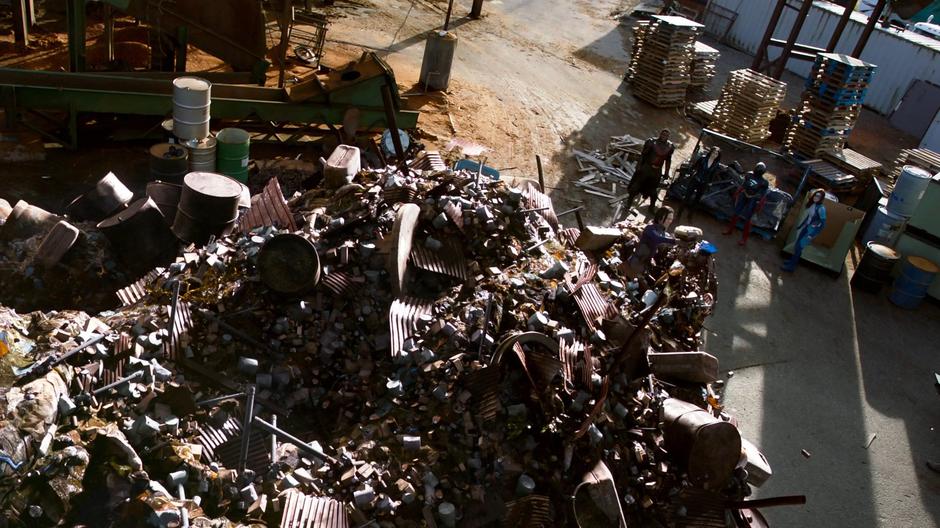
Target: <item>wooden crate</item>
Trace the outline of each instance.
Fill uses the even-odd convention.
[[[749,69],[732,71],[718,100],[709,128],[747,142],[763,141],[769,134],[769,126],[785,96],[786,84]]]

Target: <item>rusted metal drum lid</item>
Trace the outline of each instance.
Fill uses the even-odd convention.
[[[262,282],[272,290],[279,293],[290,295],[300,294],[315,287],[319,280],[321,271],[319,257],[313,244],[304,237],[293,234],[279,234],[267,241],[261,249],[258,255],[257,265]]]

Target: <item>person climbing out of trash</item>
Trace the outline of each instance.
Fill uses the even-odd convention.
[[[627,210],[633,206],[633,201],[638,194],[648,198],[650,202],[649,207],[650,212],[654,212],[658,194],[658,189],[663,177],[668,176],[671,166],[671,159],[675,149],[674,144],[669,140],[670,134],[669,130],[663,129],[657,138],[650,138],[646,140],[634,174],[628,186]]]
[[[769,182],[763,177],[767,166],[762,162],[758,162],[752,171],[745,173],[743,181],[734,194],[734,212],[723,234],[730,235],[736,227],[739,219],[744,221],[742,232],[742,237],[738,244],[742,246],[746,245],[752,226],[752,217],[764,207],[769,189]]]
[[[697,207],[701,200],[705,192],[712,181],[720,165],[721,155],[720,147],[714,146],[710,148],[703,150],[698,156],[690,168],[689,178],[683,201],[683,209],[687,207],[691,216],[693,208]]]
[[[794,271],[798,264],[803,250],[812,243],[813,239],[824,229],[826,222],[825,193],[824,189],[815,189],[810,194],[800,220],[796,227],[798,233],[792,256],[781,265],[781,270],[789,272]]]
[[[674,212],[671,207],[663,206],[658,209],[654,215],[653,220],[642,231],[638,244],[634,252],[628,260],[629,268],[635,277],[644,271],[650,261],[664,245],[673,245],[676,241],[675,237],[667,232],[667,228],[672,222],[674,218]]]

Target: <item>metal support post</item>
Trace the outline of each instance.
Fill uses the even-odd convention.
[[[255,397],[256,387],[252,384],[248,389],[244,403],[245,407],[245,411],[241,434],[241,445],[238,470],[239,475],[243,475],[246,469],[248,452],[250,445],[250,436],[253,423],[255,418],[254,413]]]
[[[30,23],[28,11],[27,0],[12,0],[13,16],[13,23],[14,41],[27,46],[29,39],[29,35]]]
[[[473,19],[479,19],[482,15],[482,10],[483,0],[473,0],[472,7],[469,16]]]
[[[115,60],[114,37],[114,21],[112,5],[105,2],[104,7],[104,32],[106,44],[107,60],[109,64]]]
[[[782,75],[789,58],[809,11],[813,4],[813,0],[804,0],[791,29],[789,36],[780,56],[776,61],[776,66],[772,74],[774,78],[779,80]]]
[[[767,53],[768,46],[778,23],[783,10],[786,4],[786,0],[778,0],[767,26],[763,37],[759,46],[756,51],[755,57],[752,63],[751,69],[755,71],[760,71],[764,64]]]
[[[396,153],[398,164],[403,171],[407,171],[407,167],[405,163],[405,153],[401,141],[397,124],[396,116],[391,89],[388,84],[383,84],[381,88],[383,101],[387,123]]]
[[[449,0],[447,10],[443,27],[443,31],[448,31],[453,7],[454,0]]]
[[[838,22],[833,34],[825,50],[830,53],[834,51],[843,32],[854,10],[858,0],[849,0],[849,3],[844,7],[844,11]]]
[[[67,0],[66,8],[67,14],[69,65],[70,72],[83,72],[86,68],[86,23],[85,0]]]
[[[177,28],[177,33],[176,37],[177,43],[175,57],[175,72],[185,72],[186,68],[188,53],[188,28],[185,26],[181,26]]]
[[[874,7],[867,23],[851,55],[853,58],[860,58],[875,26],[882,14],[886,5],[886,0],[879,0],[875,7]]]

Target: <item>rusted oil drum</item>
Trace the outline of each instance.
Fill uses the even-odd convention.
[[[97,224],[98,229],[106,236],[124,263],[134,271],[145,272],[162,262],[171,258],[176,252],[177,240],[165,222],[160,210],[151,198],[147,197],[136,201],[127,208]]]
[[[150,197],[163,214],[165,222],[171,227],[176,217],[178,205],[182,191],[182,186],[178,184],[169,183],[161,181],[155,181],[147,184],[146,189],[147,196]]]
[[[109,172],[108,174],[98,181],[93,189],[85,193],[85,197],[96,210],[106,217],[112,215],[118,210],[124,208],[133,198],[133,194],[118,178],[113,172]]]
[[[262,282],[272,290],[278,293],[289,295],[297,295],[313,289],[319,281],[321,271],[319,257],[313,244],[304,237],[293,234],[281,234],[275,236],[266,242],[258,254],[257,266]]]
[[[242,186],[234,180],[223,175],[206,172],[191,172],[185,176],[181,196],[172,230],[182,241],[200,244],[205,244],[212,235],[219,236],[231,230],[237,217],[239,200],[242,194]]]
[[[674,459],[683,463],[692,482],[712,490],[719,489],[727,483],[741,457],[741,436],[736,427],[730,423],[719,420],[706,411],[688,402],[672,398],[664,401],[662,410],[664,427],[663,435],[666,449]]]
[[[5,222],[0,229],[0,240],[9,241],[28,238],[49,232],[62,218],[41,208],[32,205],[21,199],[15,205],[10,212]]]
[[[183,178],[189,171],[189,155],[187,149],[179,145],[167,143],[159,143],[150,148],[150,158],[149,162],[150,172],[150,176],[155,180],[179,184]]]

